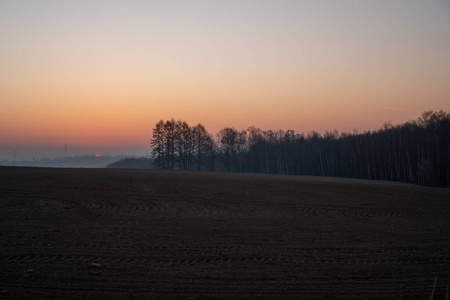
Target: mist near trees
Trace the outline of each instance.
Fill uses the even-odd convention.
[[[6,161],[7,160],[0,161],[0,166],[15,166],[38,167],[75,168],[102,168],[109,164],[110,164],[124,158],[123,156],[115,156],[105,155],[99,156],[92,154],[93,155],[70,156],[66,157],[46,158],[33,158],[32,160],[28,160]]]
[[[429,186],[450,187],[450,114],[442,111],[425,111],[417,120],[398,125],[386,124],[380,129],[373,131],[347,133],[329,132],[322,134],[312,131],[305,135],[291,130],[264,131],[253,126],[241,131],[228,127],[220,130],[215,138],[200,124],[193,127],[183,121],[167,120],[156,123],[151,140],[152,154],[154,161],[153,166],[158,169],[263,173],[272,174],[329,176],[379,180],[399,181]]]

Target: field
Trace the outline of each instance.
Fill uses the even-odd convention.
[[[386,182],[312,177],[140,170],[91,169],[61,169],[0,167],[0,298],[11,299],[84,299],[237,299],[241,298],[280,299],[429,299],[434,290],[434,299],[444,299],[450,274],[450,190]]]

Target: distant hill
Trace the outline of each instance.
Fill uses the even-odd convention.
[[[140,169],[151,169],[153,164],[153,160],[148,158],[125,158],[110,164],[105,167],[108,168],[121,168]]]
[[[7,161],[0,161],[0,165],[9,166],[17,166],[40,167],[49,167],[68,168],[103,168],[108,165],[121,159],[125,156],[119,156],[97,155],[93,154],[91,155],[75,156],[63,158],[43,158],[28,160],[17,161],[13,162]]]

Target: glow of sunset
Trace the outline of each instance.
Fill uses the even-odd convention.
[[[0,1],[0,159],[9,158],[11,149],[62,147],[65,143],[94,152],[146,154],[153,125],[161,119],[182,119],[193,125],[201,122],[212,134],[229,125],[241,130],[253,125],[265,129],[292,129],[299,132],[334,130],[345,131],[378,129],[386,122],[401,123],[418,118],[421,112],[429,109],[450,111],[450,4],[443,0],[430,1],[416,0],[382,1],[363,0],[263,1],[87,1]]]

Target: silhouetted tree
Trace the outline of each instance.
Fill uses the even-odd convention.
[[[244,161],[245,153],[247,149],[247,131],[242,131],[240,132],[233,128],[227,127],[218,132],[219,154],[222,164],[227,171],[240,172],[244,171]]]
[[[207,132],[205,128],[202,124],[199,124],[192,129],[193,137],[193,147],[196,160],[197,168],[198,171],[205,169],[211,170],[213,164],[211,161],[214,156],[214,142],[211,135]]]
[[[152,157],[154,160],[153,164],[158,168],[161,169],[165,167],[165,161],[166,155],[164,145],[165,147],[165,138],[164,121],[160,120],[155,126],[153,130],[152,138],[150,143],[152,148]]]

